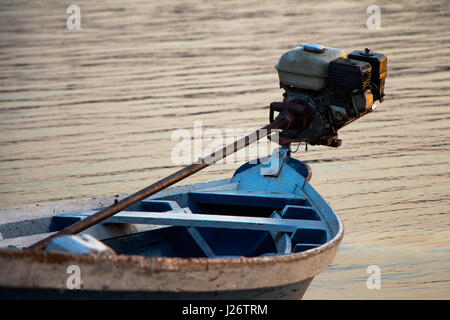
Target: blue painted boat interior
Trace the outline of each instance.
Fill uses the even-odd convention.
[[[106,223],[128,223],[133,222],[163,225],[157,229],[101,240],[120,254],[172,257],[207,257],[211,258],[250,257],[296,253],[316,248],[331,240],[339,232],[340,224],[333,211],[307,181],[310,173],[307,166],[300,161],[287,157],[283,163],[277,176],[262,175],[261,168],[265,165],[259,160],[252,164],[246,163],[238,169],[229,183],[206,189],[176,193],[162,197],[157,195],[144,200],[116,216]],[[53,217],[50,226],[51,231],[58,231],[84,217],[72,213]],[[164,213],[169,214],[170,221],[166,222]]]

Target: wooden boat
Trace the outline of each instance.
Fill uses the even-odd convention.
[[[311,171],[307,165],[290,157],[290,151],[280,148],[270,157],[244,164],[228,179],[169,188],[150,197],[84,232],[93,236],[114,250],[116,254],[90,254],[49,250],[31,250],[23,248],[123,198],[119,196],[43,204],[0,210],[0,298],[8,298],[119,299],[301,299],[314,277],[328,267],[334,258],[343,236],[343,226],[333,210],[310,185]],[[81,289],[68,289],[69,266],[80,268]]]

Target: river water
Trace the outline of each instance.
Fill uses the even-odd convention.
[[[369,47],[388,56],[388,74],[385,100],[375,112],[341,130],[343,145],[337,149],[313,146],[306,153],[302,148],[293,156],[309,163],[313,172],[311,183],[337,212],[345,226],[344,240],[333,264],[313,281],[305,299],[435,299],[450,298],[450,117],[448,113],[450,90],[450,14],[448,1],[376,1],[381,10],[380,29],[369,29],[367,8],[373,1],[312,2],[251,0],[247,1],[46,1],[2,0],[0,4],[0,206],[5,207],[44,202],[133,192],[180,168],[172,159],[171,152],[178,143],[171,136],[178,129],[194,132],[194,121],[200,121],[203,129],[253,130],[267,123],[269,102],[282,100],[274,65],[282,53],[302,43],[315,42],[349,51]],[[242,162],[215,165],[183,182],[189,183],[229,177]],[[68,30],[66,9],[73,3],[80,7],[81,31]],[[381,272],[381,288],[369,290],[366,284],[369,265],[377,265]]]

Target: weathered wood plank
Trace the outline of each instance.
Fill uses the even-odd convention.
[[[106,220],[105,223],[121,223],[140,224],[163,225],[168,225],[190,227],[201,227],[222,228],[260,230],[275,232],[294,232],[298,229],[317,229],[326,230],[323,222],[319,221],[295,219],[283,219],[220,215],[196,214],[187,214],[183,209],[179,209],[162,213],[156,212],[123,211]],[[59,217],[77,217],[84,218],[92,214],[92,211],[86,211],[75,214],[62,215]]]

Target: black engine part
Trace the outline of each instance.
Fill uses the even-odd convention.
[[[367,62],[343,58],[337,58],[329,63],[328,78],[328,84],[331,86],[340,87],[349,89],[354,90],[356,89],[363,90],[367,89],[370,85],[371,77],[371,65]]]
[[[382,101],[384,96],[384,91],[385,81],[387,73],[387,58],[384,54],[371,51],[367,48],[363,51],[359,50],[351,52],[348,56],[349,60],[350,59],[368,62],[372,66],[371,77],[372,92],[374,95],[374,100]]]

